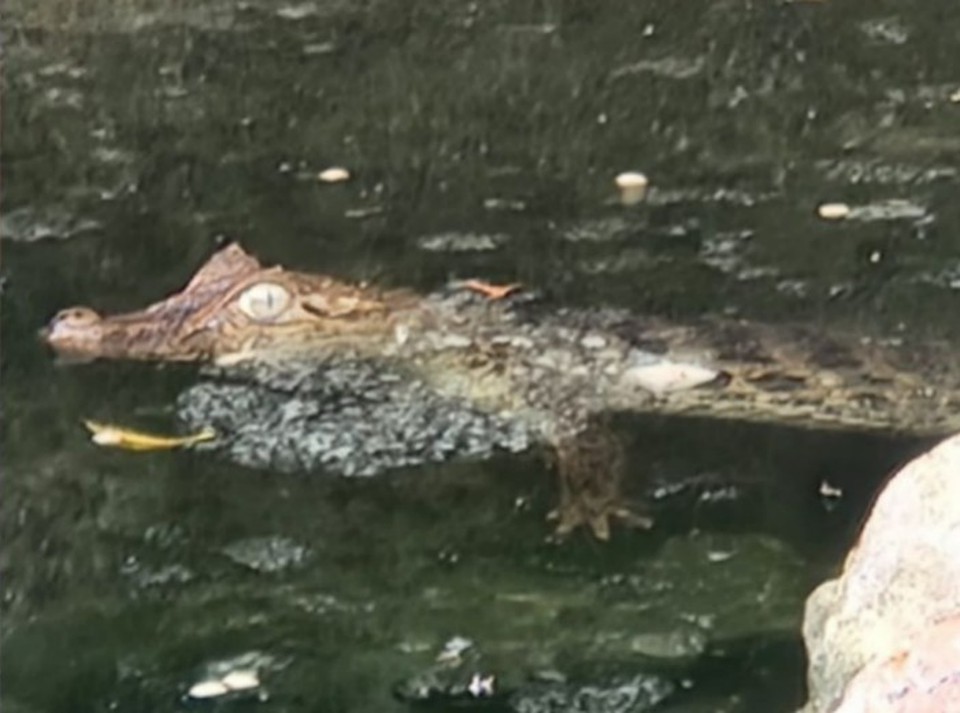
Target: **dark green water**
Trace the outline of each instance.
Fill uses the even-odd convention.
[[[907,2],[304,2],[11,3],[4,17],[3,162],[3,304],[2,693],[6,707],[24,711],[177,710],[199,705],[182,697],[210,662],[253,653],[268,700],[224,700],[211,706],[277,711],[405,709],[394,687],[423,673],[452,636],[468,636],[485,653],[477,671],[496,672],[505,692],[551,673],[579,686],[649,673],[680,683],[658,711],[790,711],[803,700],[803,653],[798,631],[803,596],[838,562],[878,481],[923,443],[657,418],[628,422],[635,490],[651,495],[659,526],[650,534],[622,533],[607,547],[580,538],[559,549],[543,543],[554,484],[538,456],[424,469],[359,483],[251,472],[194,453],[132,455],[95,449],[79,422],[87,417],[172,428],[172,398],[194,378],[189,369],[120,365],[55,366],[33,334],[58,308],[81,301],[105,311],[138,307],[179,287],[225,235],[269,262],[428,290],[455,276],[521,281],[560,305],[613,304],[669,316],[723,313],[904,335],[905,339],[956,338],[955,304],[960,281],[957,160],[960,149],[960,12],[950,0]],[[634,637],[681,633],[682,621],[707,643],[680,657],[652,655]],[[623,169],[647,172],[654,188],[645,204],[628,210],[617,203],[612,178]],[[450,235],[498,236],[491,251],[432,250]],[[824,200],[860,206],[857,219],[828,224],[815,214]],[[278,572],[243,564],[237,552],[267,541]],[[351,169],[351,182],[324,186],[316,173],[335,164]],[[435,706],[506,709],[517,702],[468,698]],[[844,500],[828,509],[816,493],[823,480],[844,488]],[[643,710],[609,702],[601,710]]]

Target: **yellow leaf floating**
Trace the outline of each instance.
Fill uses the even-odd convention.
[[[216,437],[216,432],[211,428],[207,427],[197,433],[185,436],[167,436],[151,434],[90,420],[84,420],[84,424],[92,434],[91,440],[98,445],[137,451],[144,451],[170,449],[189,446],[197,443],[211,440]]]

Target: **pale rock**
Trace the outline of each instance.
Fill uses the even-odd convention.
[[[847,558],[840,576],[817,587],[806,602],[803,633],[808,653],[808,687],[811,694],[804,713],[833,713],[841,700],[843,713],[858,711],[927,711],[960,710],[960,706],[943,708],[942,703],[960,695],[960,655],[952,658],[951,679],[942,686],[933,670],[906,665],[938,647],[949,648],[953,636],[960,646],[960,627],[937,628],[941,623],[960,614],[960,435],[952,436],[905,466],[887,484],[876,501],[855,547]],[[892,686],[903,694],[895,707],[863,707],[857,701],[877,700],[881,688]],[[861,669],[864,675],[855,686],[847,687]]]

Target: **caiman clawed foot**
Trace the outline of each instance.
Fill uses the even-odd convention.
[[[559,479],[560,489],[559,506],[548,514],[548,520],[556,522],[555,539],[562,540],[580,526],[587,527],[598,540],[605,541],[610,540],[612,520],[635,529],[650,529],[654,521],[646,516],[635,514],[623,499],[622,491],[625,464],[623,445],[606,418],[593,418],[585,429],[574,435],[561,439],[555,447],[552,460]]]

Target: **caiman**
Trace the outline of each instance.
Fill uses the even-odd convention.
[[[424,297],[406,289],[384,289],[263,265],[235,243],[215,252],[183,290],[140,311],[102,317],[87,306],[61,310],[41,333],[57,353],[74,358],[201,362],[213,376],[179,396],[179,414],[190,426],[214,426],[229,457],[249,466],[362,475],[464,455],[485,456],[498,449],[521,451],[537,441],[553,449],[560,481],[557,533],[563,535],[584,524],[600,539],[609,537],[611,519],[648,527],[650,519],[633,513],[622,498],[619,447],[605,421],[609,414],[626,411],[692,415],[808,426],[938,434],[960,428],[960,377],[945,346],[863,338],[847,333],[828,335],[816,329],[706,317],[683,325],[614,309],[545,309],[535,301],[484,298],[464,289],[445,289]]]

